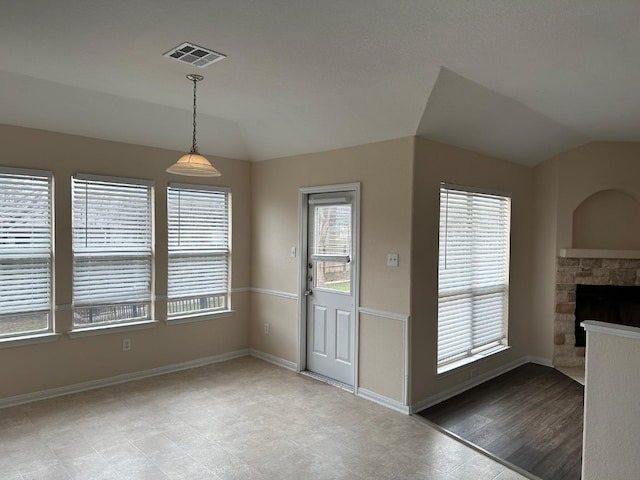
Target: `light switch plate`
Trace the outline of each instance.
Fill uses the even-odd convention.
[[[294,245],[290,250],[290,256],[293,258],[295,258],[297,253],[296,248]]]

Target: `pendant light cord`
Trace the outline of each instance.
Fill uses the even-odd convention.
[[[193,78],[193,130],[192,147],[191,152],[198,154],[197,142],[196,137],[196,121],[197,111],[196,96],[196,92],[197,78]]]

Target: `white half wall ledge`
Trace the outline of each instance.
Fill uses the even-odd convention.
[[[580,323],[586,332],[600,333],[636,339],[640,339],[640,328],[631,326],[615,324],[592,320],[587,320]]]
[[[559,256],[565,258],[599,258],[622,259],[640,259],[640,250],[621,250],[599,249],[585,249],[563,248],[559,250]]]

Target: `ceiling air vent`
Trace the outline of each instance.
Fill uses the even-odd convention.
[[[226,55],[214,51],[188,42],[185,42],[163,54],[163,56],[167,57],[192,65],[203,68],[211,64],[226,58]]]

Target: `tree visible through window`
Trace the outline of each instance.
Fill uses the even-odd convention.
[[[441,184],[440,195],[439,260],[438,281],[438,369],[467,358],[471,361],[506,345],[508,314],[509,276],[510,212],[510,197],[455,185]]]
[[[311,250],[312,258],[315,262],[315,287],[322,288],[350,293],[351,289],[351,262],[350,264],[352,233],[352,204],[337,204],[335,205],[313,205],[314,211],[314,223],[312,227],[312,239]],[[344,256],[345,260],[339,259]]]

